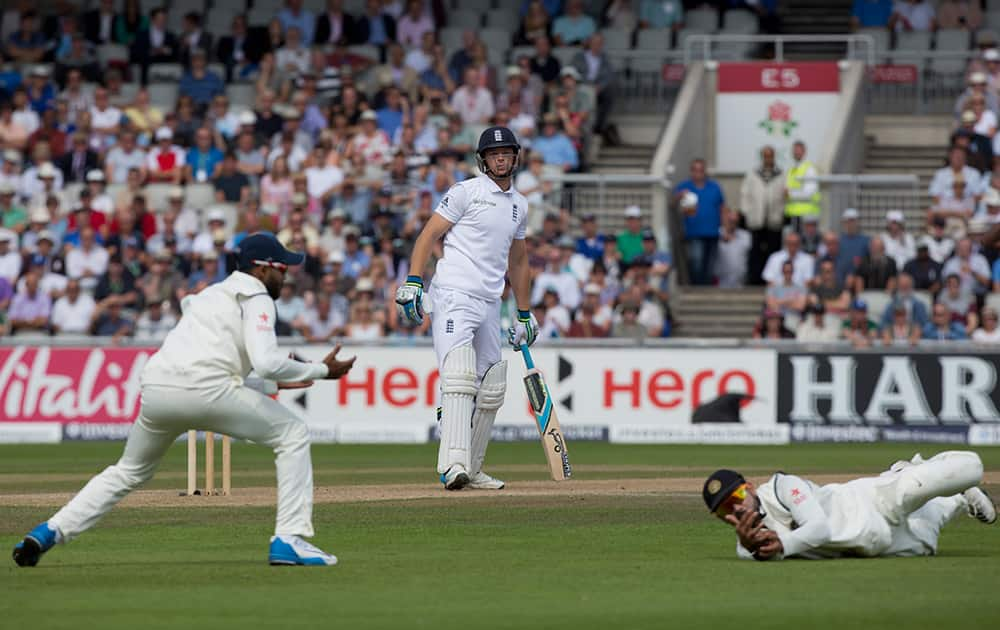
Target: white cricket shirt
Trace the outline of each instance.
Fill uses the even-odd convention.
[[[454,225],[444,237],[444,256],[437,264],[433,282],[435,286],[455,290],[488,300],[498,300],[502,295],[510,248],[514,239],[524,240],[528,208],[527,199],[512,187],[506,193],[492,180],[483,174],[474,178],[457,183],[443,196],[435,212]]]

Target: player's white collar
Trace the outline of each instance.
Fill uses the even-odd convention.
[[[507,195],[512,195],[515,191],[514,189],[513,178],[511,178],[511,186],[505,191],[499,187],[499,185],[492,178],[485,174],[481,174],[477,176],[489,183],[488,184],[490,193],[501,193]]]

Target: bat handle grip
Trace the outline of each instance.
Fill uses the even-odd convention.
[[[519,348],[524,360],[527,369],[534,369],[535,365],[527,345],[523,344],[519,346]]]

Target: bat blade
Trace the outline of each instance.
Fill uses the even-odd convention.
[[[536,368],[529,368],[524,379],[528,397],[540,436],[552,479],[558,481],[566,480],[571,478],[572,472],[568,456],[567,446],[551,401],[551,397],[542,373]]]

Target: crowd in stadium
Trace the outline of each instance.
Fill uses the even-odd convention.
[[[523,2],[511,43],[531,44],[530,53],[496,63],[474,29],[463,34],[462,47],[447,55],[437,37],[450,15],[440,0],[367,0],[363,13],[347,14],[339,0],[328,0],[323,11],[309,11],[300,0],[283,1],[266,26],[250,25],[246,12],[235,13],[225,27],[208,30],[206,16],[180,0],[144,13],[138,1],[98,0],[85,12],[63,2],[54,14],[39,15],[31,2],[11,2],[2,13],[0,91],[0,324],[5,335],[75,334],[160,339],[178,318],[182,299],[233,271],[233,251],[248,233],[269,229],[291,248],[308,252],[307,263],[292,272],[278,305],[278,332],[320,341],[335,336],[363,339],[426,334],[399,326],[391,300],[397,280],[407,277],[407,253],[421,227],[453,182],[476,175],[473,151],[480,130],[493,123],[511,126],[523,146],[516,185],[535,207],[528,240],[535,277],[533,298],[544,336],[658,336],[670,334],[666,286],[671,260],[642,229],[638,208],[629,208],[628,230],[609,239],[598,233],[594,217],[576,216],[548,201],[546,173],[585,170],[587,143],[598,134],[609,144],[619,141],[606,116],[613,105],[611,73],[599,28],[631,11],[631,3],[614,3],[599,17],[583,14],[580,0]],[[643,3],[631,26],[644,29],[681,15],[681,3]],[[572,59],[561,62],[551,54],[553,44],[578,47]]]

